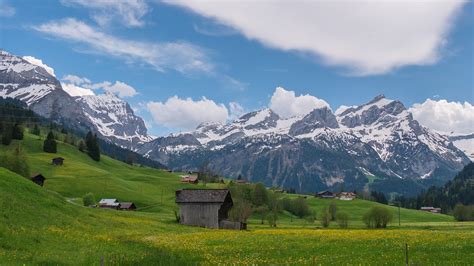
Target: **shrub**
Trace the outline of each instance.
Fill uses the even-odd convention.
[[[346,228],[348,227],[349,215],[347,213],[339,212],[338,214],[337,212],[336,219],[338,224],[340,228]]]
[[[92,206],[96,204],[95,198],[93,194],[91,193],[87,193],[87,194],[83,196],[83,202],[84,206]]]
[[[13,128],[12,135],[12,139],[21,140],[23,139],[23,131],[24,131],[23,127],[19,124],[15,124]]]
[[[311,214],[311,211],[308,205],[306,200],[300,197],[292,200],[287,198],[282,199],[281,202],[283,209],[287,211],[300,218],[302,218]]]
[[[251,203],[245,200],[243,200],[235,203],[229,213],[229,217],[232,221],[241,222],[245,223],[252,213],[252,208]]]
[[[457,221],[474,221],[474,205],[470,205],[466,206],[461,204],[457,204],[454,209],[453,211],[453,215]]]
[[[367,226],[369,228],[386,228],[387,224],[392,221],[393,215],[389,209],[383,206],[374,206],[365,213],[363,217],[363,221]]]
[[[327,207],[325,207],[322,211],[320,215],[320,220],[319,218],[321,225],[325,228],[327,228],[329,225],[331,220],[331,216]]]
[[[337,206],[335,201],[332,201],[329,206],[329,210],[330,216],[331,221],[335,221],[336,220],[337,210]]]

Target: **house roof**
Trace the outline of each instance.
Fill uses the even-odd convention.
[[[30,176],[30,179],[40,178],[45,179],[45,178],[42,174],[38,173],[34,173],[34,174]]]
[[[179,203],[223,203],[228,195],[230,195],[229,189],[183,189],[176,191],[176,202]]]
[[[56,158],[51,159],[53,160],[64,160],[64,158],[60,157],[56,157]]]
[[[127,209],[133,206],[135,206],[133,202],[121,202],[120,204],[120,208]]]
[[[317,194],[335,194],[329,191],[325,190],[326,191],[322,191]]]
[[[101,199],[99,202],[100,205],[117,206],[119,205],[119,201],[118,203],[117,199]]]

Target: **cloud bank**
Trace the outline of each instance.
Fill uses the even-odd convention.
[[[270,100],[269,107],[281,117],[286,118],[294,116],[305,115],[311,112],[312,110],[325,107],[330,108],[329,104],[325,101],[309,94],[296,96],[295,92],[286,90],[281,87],[277,87],[274,92]]]
[[[415,104],[408,110],[414,115],[412,116],[423,125],[429,128],[447,133],[466,134],[474,133],[474,106],[467,102],[462,103],[460,102],[450,102],[446,100],[436,100],[428,99],[424,102]]]
[[[137,94],[136,89],[129,85],[125,83],[120,81],[116,81],[113,83],[109,81],[105,81],[97,83],[93,83],[88,79],[83,77],[79,77],[74,75],[67,75],[62,78],[61,85],[66,92],[72,96],[78,96],[95,95],[94,90],[102,89],[104,91],[112,93],[116,95],[121,98],[131,97]]]
[[[224,123],[227,121],[229,114],[228,110],[224,104],[218,104],[213,101],[203,97],[199,100],[195,101],[190,98],[182,99],[177,96],[173,96],[165,102],[150,102],[146,105],[149,112],[150,112],[155,123],[162,125],[169,128],[192,129],[196,128],[200,124],[204,122],[215,122]]]
[[[177,5],[236,29],[249,39],[258,41],[267,46],[286,51],[297,51],[315,58],[321,58],[326,64],[345,67],[353,75],[370,75],[387,73],[402,66],[434,64],[439,60],[443,46],[457,13],[467,1],[463,0],[438,1],[434,0],[420,1],[283,1],[276,0],[260,1],[205,1],[183,0],[164,0],[168,4]]]

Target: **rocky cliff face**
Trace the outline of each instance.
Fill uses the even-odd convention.
[[[269,109],[265,109],[247,114],[228,124],[207,123],[199,126],[195,131],[163,137],[145,144],[138,151],[176,169],[196,169],[207,163],[214,171],[227,176],[235,177],[242,175],[255,182],[262,182],[269,186],[276,186],[295,189],[301,192],[313,192],[324,189],[355,189],[360,190],[368,186],[381,191],[413,194],[429,185],[441,183],[453,177],[469,160],[462,151],[453,146],[448,138],[421,126],[406,109],[401,102],[387,99],[381,95],[366,104],[344,110],[336,116],[331,110],[326,107],[314,110],[306,116],[283,119]]]
[[[136,115],[127,103],[112,94],[72,97],[62,89],[60,82],[51,74],[42,67],[30,63],[22,58],[0,50],[0,97],[16,98],[26,103],[30,109],[43,116],[65,124],[70,128],[81,131],[93,130],[102,138],[123,147],[133,149],[139,144],[151,140],[147,134],[147,130],[142,119]]]

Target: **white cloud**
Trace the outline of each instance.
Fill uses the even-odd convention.
[[[165,102],[151,102],[147,103],[147,110],[150,112],[155,123],[170,128],[189,129],[193,129],[203,122],[218,122],[225,123],[229,115],[228,111],[224,104],[219,104],[204,97],[196,101],[190,98],[182,99],[174,95]]]
[[[144,0],[102,0],[98,1],[84,0],[61,0],[61,3],[68,6],[77,6],[86,8],[91,10],[91,16],[100,26],[107,26],[113,21],[117,21],[128,27],[139,27],[144,26],[143,16],[147,14],[150,9]]]
[[[288,91],[281,87],[277,87],[274,92],[271,98],[269,106],[272,110],[282,117],[286,118],[301,115],[305,115],[311,112],[312,110],[325,107],[330,108],[328,103],[323,100],[307,94],[303,95],[296,96],[294,91]]]
[[[236,119],[243,115],[245,111],[244,107],[239,104],[240,103],[234,102],[230,102],[229,105],[229,112],[230,110],[229,120],[231,120],[231,121]]]
[[[16,13],[16,12],[15,8],[14,8],[8,4],[6,0],[0,0],[0,17],[11,17],[15,15]]]
[[[72,96],[94,95],[93,90],[103,89],[101,90],[112,93],[117,95],[122,98],[127,97],[131,97],[137,94],[136,89],[129,85],[125,83],[120,81],[116,81],[113,83],[109,81],[105,81],[97,83],[92,83],[88,78],[80,77],[73,75],[67,75],[63,77],[62,88]]]
[[[68,18],[63,20],[50,22],[34,27],[37,31],[62,39],[87,45],[92,51],[115,57],[124,59],[130,62],[135,62],[149,65],[159,71],[164,71],[168,69],[172,69],[182,73],[199,72],[209,73],[213,72],[214,67],[203,50],[195,45],[183,42],[153,42],[155,43],[133,41],[112,36],[73,18]]]
[[[54,69],[43,63],[42,60],[36,58],[32,56],[23,56],[22,58],[27,61],[31,64],[41,67],[46,70],[46,72],[55,77]]]
[[[76,85],[91,83],[92,82],[88,79],[83,77],[79,77],[74,75],[66,75],[61,79],[63,80]]]
[[[326,64],[346,67],[351,75],[367,75],[387,73],[397,68],[410,65],[428,65],[437,62],[440,57],[441,48],[447,43],[446,39],[457,13],[468,0],[459,0],[441,1],[437,0],[415,1],[283,1],[276,0],[260,1],[205,1],[183,0],[163,0],[167,3],[187,8],[199,14],[236,29],[248,38],[257,40],[270,47],[288,51],[297,51],[313,57],[321,58]]]
[[[413,113],[413,117],[426,127],[436,130],[449,133],[450,132],[462,134],[474,133],[474,106],[467,102],[462,103],[460,102],[449,102],[446,100],[436,100],[428,99],[424,102],[415,104],[408,110]]]
[[[66,91],[69,95],[74,96],[80,96],[95,95],[93,91],[92,90],[80,87],[71,83],[61,83],[61,85],[64,91]]]

